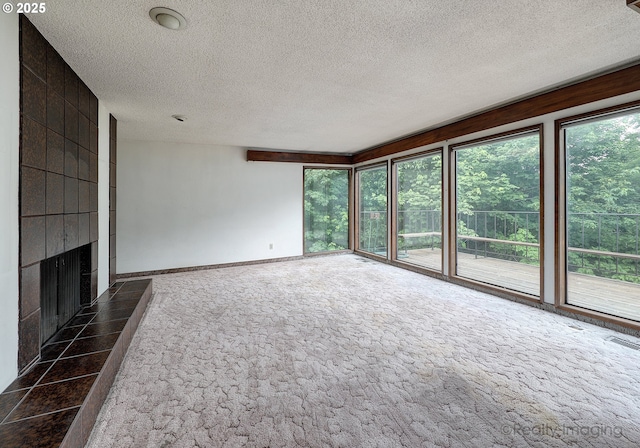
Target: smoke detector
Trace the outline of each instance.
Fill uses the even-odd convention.
[[[182,29],[186,27],[186,19],[179,13],[173,10],[166,8],[161,7],[157,7],[149,10],[149,15],[153,21],[166,28],[173,30],[178,30]]]

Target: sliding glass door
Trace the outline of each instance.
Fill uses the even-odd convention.
[[[457,276],[534,296],[540,296],[541,280],[540,257],[541,234],[540,219],[541,201],[540,127],[510,135],[457,146],[454,147],[455,178],[455,226],[454,231],[455,260],[454,271]]]

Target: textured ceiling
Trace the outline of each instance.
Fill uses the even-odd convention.
[[[640,59],[640,16],[620,0],[174,0],[151,1],[58,0],[47,2],[46,14],[29,14],[29,18],[118,119],[120,138],[203,143],[300,151],[354,152],[573,80]],[[158,5],[181,11],[189,23],[183,31],[165,30],[150,20],[148,11]],[[170,117],[174,114],[185,114],[189,120],[181,124]]]

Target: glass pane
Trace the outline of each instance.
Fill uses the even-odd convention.
[[[359,181],[359,249],[368,252],[386,257],[387,253],[387,167],[382,167],[358,171]]]
[[[305,253],[321,252],[348,249],[349,222],[348,211],[349,170],[313,169],[304,169],[304,247]]]
[[[441,185],[441,173],[442,159],[441,154],[434,154],[420,158],[397,163],[397,227],[398,231],[397,240],[397,259],[405,262],[440,271],[442,263],[441,200],[442,196]]]
[[[640,321],[640,258],[639,245],[640,223],[640,112],[624,116],[570,126],[565,130],[567,211],[567,302],[574,305],[618,316]]]
[[[536,296],[540,294],[539,230],[540,226],[540,158],[539,137],[537,133],[456,150],[457,264],[456,275]]]

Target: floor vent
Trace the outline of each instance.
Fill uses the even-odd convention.
[[[640,344],[638,344],[616,337],[609,337],[608,340],[617,344],[636,350],[640,350]]]

